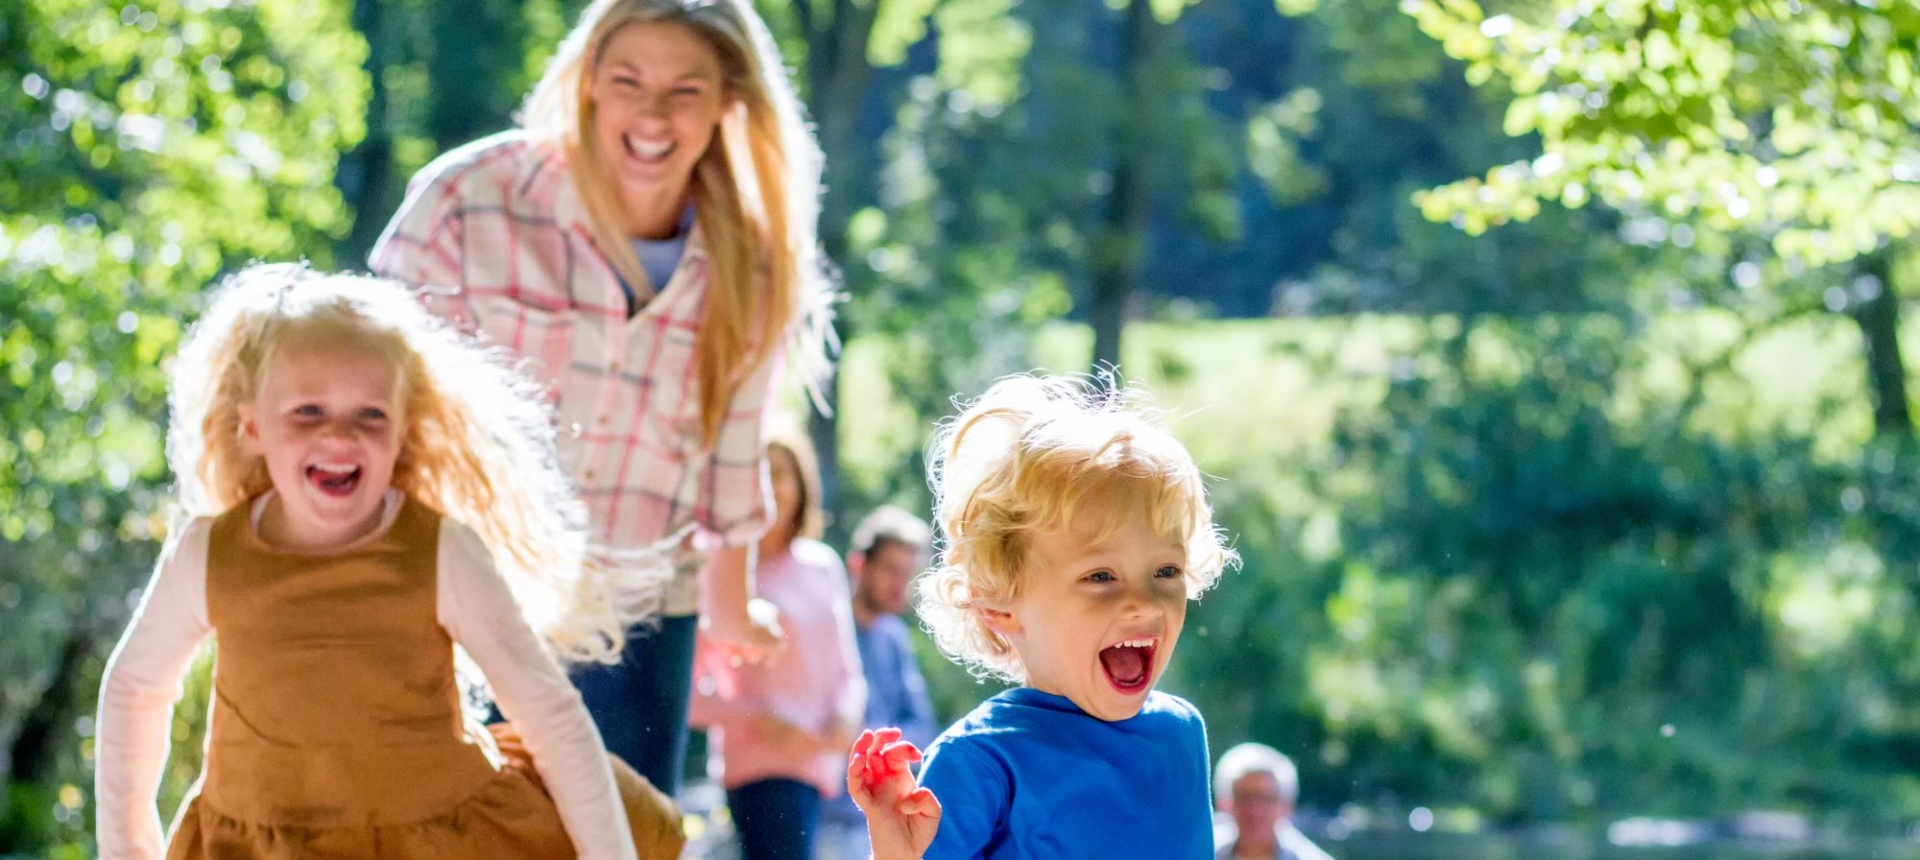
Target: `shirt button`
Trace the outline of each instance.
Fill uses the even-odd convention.
[[[610,418],[606,415],[599,416],[598,423],[600,427],[607,427],[610,423]]]

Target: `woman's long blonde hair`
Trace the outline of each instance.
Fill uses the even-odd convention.
[[[171,370],[170,417],[167,452],[179,503],[187,516],[213,516],[251,499],[273,486],[263,459],[242,446],[240,405],[254,400],[276,350],[292,338],[317,338],[380,355],[394,363],[404,428],[391,486],[478,532],[529,622],[558,658],[609,661],[619,654],[634,609],[608,569],[584,563],[586,511],[556,461],[553,420],[536,384],[512,370],[503,353],[483,349],[428,313],[403,286],[369,277],[318,274],[296,264],[255,265],[227,279],[183,344]]]
[[[694,169],[690,188],[713,274],[699,339],[699,390],[703,439],[713,444],[737,383],[784,347],[790,351],[793,370],[813,387],[828,368],[830,300],[817,243],[822,158],[770,33],[747,0],[593,0],[561,44],[527,102],[520,121],[533,137],[563,147],[576,189],[587,207],[597,244],[621,276],[634,284],[650,283],[623,229],[613,178],[599,149],[591,90],[593,66],[610,38],[623,27],[637,22],[675,22],[706,38],[721,62],[727,106],[711,144]]]

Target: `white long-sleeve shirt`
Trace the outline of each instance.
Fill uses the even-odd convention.
[[[581,860],[638,860],[604,745],[577,692],[531,630],[477,533],[444,518],[439,533],[436,593],[438,622],[484,671],[502,714],[514,723]],[[166,852],[155,799],[169,747],[172,707],[195,652],[212,631],[205,593],[211,518],[193,519],[166,543],[142,604],[108,664],[97,718],[96,761],[97,842],[102,860],[160,860]],[[380,539],[397,519],[404,496],[389,490],[380,527],[343,553]],[[260,497],[252,510],[255,531],[268,496]]]

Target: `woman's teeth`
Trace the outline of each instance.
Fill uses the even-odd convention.
[[[636,157],[648,161],[656,161],[662,159],[673,150],[675,144],[671,141],[655,143],[646,143],[629,136],[623,136],[623,140],[629,152]]]

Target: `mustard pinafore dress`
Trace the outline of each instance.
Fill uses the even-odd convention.
[[[205,767],[199,784],[175,822],[168,860],[331,860],[338,858],[569,860],[576,854],[553,802],[519,770],[501,770],[462,725],[450,639],[437,619],[438,514],[409,498],[386,536],[348,554],[317,556],[278,551],[254,535],[246,503],[217,518],[210,532],[206,606],[219,643]],[[677,856],[681,839],[674,805],[616,758],[617,780],[642,858]]]

